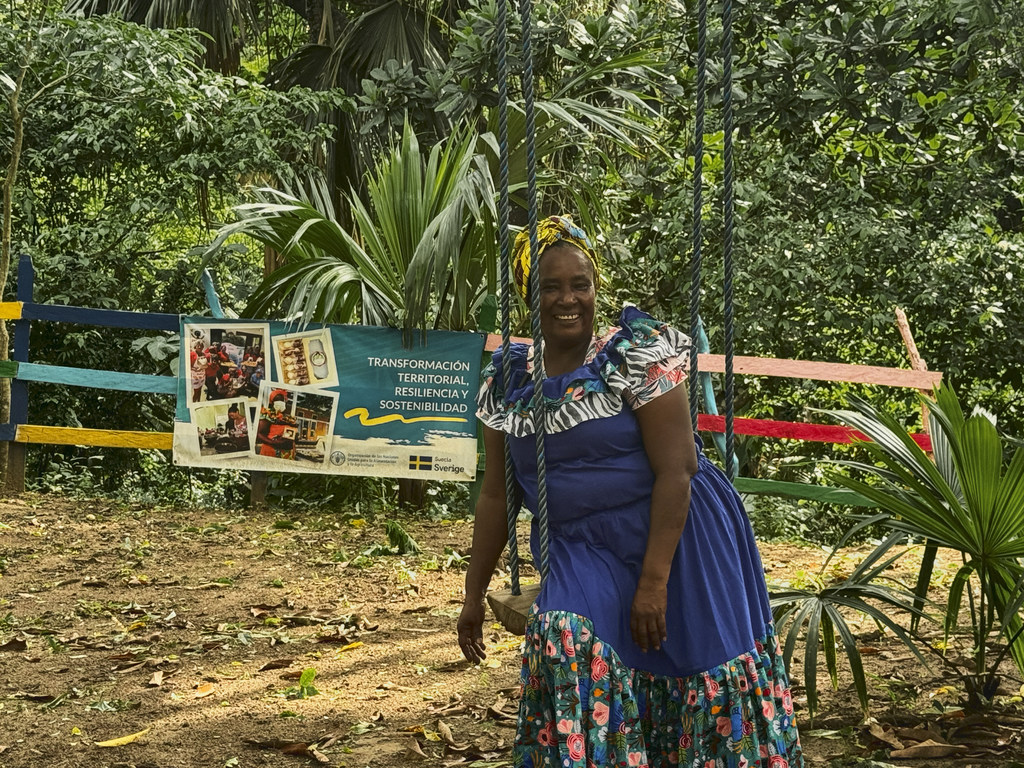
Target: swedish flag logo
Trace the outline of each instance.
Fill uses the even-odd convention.
[[[431,470],[432,466],[432,456],[416,456],[414,455],[409,457],[409,469],[414,470]]]

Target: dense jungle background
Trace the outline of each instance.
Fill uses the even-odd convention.
[[[35,301],[186,314],[208,312],[198,278],[202,266],[211,268],[228,311],[279,317],[297,314],[329,321],[493,330],[497,248],[493,220],[497,86],[494,2],[132,2],[78,0],[68,3],[14,2],[0,9],[3,83],[0,122],[5,208],[2,274],[13,299],[18,256],[30,255],[37,271]],[[1024,11],[1018,3],[908,0],[814,4],[755,0],[734,6],[737,354],[903,366],[907,355],[894,325],[893,308],[906,310],[923,359],[954,383],[965,402],[985,407],[1011,435],[1023,432],[1020,279],[1024,222],[1021,176]],[[565,1],[533,9],[541,213],[570,211],[599,237],[607,276],[603,317],[614,321],[623,301],[634,301],[662,319],[688,327],[692,209],[691,194],[696,52],[695,7],[686,3]],[[135,497],[227,499],[239,481],[173,470],[159,454],[38,447],[30,451],[35,488],[95,490]],[[36,323],[31,340],[32,361],[141,372],[175,371],[177,339]],[[30,424],[167,430],[173,408],[167,398],[33,385]],[[704,184],[705,271],[702,312],[713,350],[721,350],[721,170],[719,20],[712,6]],[[737,414],[797,420],[844,401],[852,387],[749,377],[739,383]],[[812,480],[814,447],[750,438],[740,440],[742,475]],[[510,127],[513,190],[526,181],[522,119],[514,109]],[[919,412],[912,393],[867,392],[910,424]],[[511,9],[509,69],[521,70],[516,9]],[[288,238],[309,217],[327,219],[288,249]],[[281,495],[302,495],[309,480],[280,478]],[[287,216],[272,207],[290,194],[307,207]],[[518,78],[511,78],[511,97],[521,107]],[[524,223],[525,211],[513,204],[513,223]]]
[[[497,320],[497,0],[7,0],[0,5],[0,157],[3,201],[0,276],[5,301],[16,297],[18,259],[32,258],[36,302],[179,314],[209,314],[199,275],[210,269],[226,310],[234,315],[494,332]],[[736,355],[910,367],[893,312],[905,310],[922,358],[952,384],[967,416],[977,409],[1001,433],[996,464],[1010,458],[1024,430],[1024,91],[1024,5],[1006,0],[748,0],[731,5],[736,213]],[[570,212],[598,238],[604,271],[599,313],[610,322],[628,301],[675,325],[689,327],[697,60],[697,3],[690,0],[552,0],[532,8],[540,213]],[[36,499],[106,499],[131,508],[230,510],[246,506],[249,478],[241,472],[176,469],[160,451],[31,446],[26,480]],[[739,376],[736,415],[821,422],[859,396],[896,425],[919,431],[922,415],[916,393],[887,388]],[[30,343],[31,362],[143,373],[176,373],[179,348],[176,336],[34,323]],[[721,6],[709,6],[708,116],[704,127],[704,271],[701,312],[713,353],[722,351],[722,190],[723,174]],[[29,424],[169,432],[175,404],[168,397],[32,384]],[[333,514],[381,522],[397,513],[397,482],[281,474],[270,477],[268,500],[283,515]],[[783,499],[749,498],[749,512],[761,540],[817,545],[924,542],[930,534],[892,541],[882,520],[843,536],[853,522],[849,508]],[[837,468],[828,457],[882,460],[859,449],[740,436],[737,451],[742,476],[834,485]],[[509,66],[512,221],[524,225],[525,137],[518,10],[510,6]],[[974,625],[974,676],[983,673],[985,643],[1004,648],[1021,622],[1010,575],[997,618]],[[463,521],[471,512],[465,485],[429,486],[412,516],[418,521]],[[867,566],[784,579],[786,586],[822,597],[836,583],[871,583],[888,549]],[[950,569],[940,592],[986,595],[985,575]],[[822,645],[830,672],[847,641],[831,634]],[[18,512],[0,527],[30,527],[37,514]],[[992,704],[995,689],[982,686],[965,700]],[[0,379],[0,417],[9,407],[9,379]],[[522,306],[514,306],[514,331],[527,332]],[[21,555],[0,552],[0,576]],[[1009,541],[1024,537],[1023,508]],[[1022,551],[1004,553],[1018,575]],[[0,358],[9,355],[6,331],[0,331]],[[19,630],[10,612],[0,631]],[[1020,675],[1002,655],[1003,675]]]

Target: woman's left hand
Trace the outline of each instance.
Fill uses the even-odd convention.
[[[633,599],[630,624],[633,641],[645,652],[651,649],[660,650],[662,644],[667,638],[665,617],[667,601],[667,588],[665,583],[646,580],[641,576]]]

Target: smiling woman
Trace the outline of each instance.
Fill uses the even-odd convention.
[[[483,421],[487,461],[474,529],[473,552],[458,629],[460,646],[470,661],[483,660],[484,594],[505,539],[505,435],[525,505],[536,512],[539,497],[534,418],[545,418],[550,568],[527,620],[515,762],[516,766],[700,766],[784,768],[803,764],[786,673],[775,635],[760,559],[742,503],[725,475],[703,456],[693,430],[684,380],[690,339],[633,307],[624,308],[618,325],[599,337],[593,335],[595,297],[600,281],[599,263],[589,238],[566,217],[551,217],[539,225],[538,283],[544,373],[541,414],[533,410],[535,349],[525,344],[511,345],[506,360],[499,349],[485,372],[476,414]],[[528,239],[522,234],[515,243],[516,283],[525,297],[530,264]],[[540,562],[536,519],[531,537],[534,562]]]

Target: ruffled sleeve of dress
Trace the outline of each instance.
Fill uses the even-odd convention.
[[[597,353],[593,362],[598,365],[601,377],[610,390],[618,394],[634,409],[638,408],[677,386],[686,379],[691,340],[684,334],[634,307],[625,307],[620,318],[620,327],[611,331],[597,342]]]
[[[487,364],[481,374],[482,383],[477,396],[477,417],[484,425],[500,431],[505,430],[511,411],[516,409],[506,401],[502,359],[502,351],[499,347],[493,354],[491,361]],[[520,389],[527,369],[527,359],[532,348],[525,344],[517,343],[510,345],[509,355],[512,373],[520,383]],[[532,388],[528,396],[532,396]],[[513,386],[513,392],[517,387]]]

